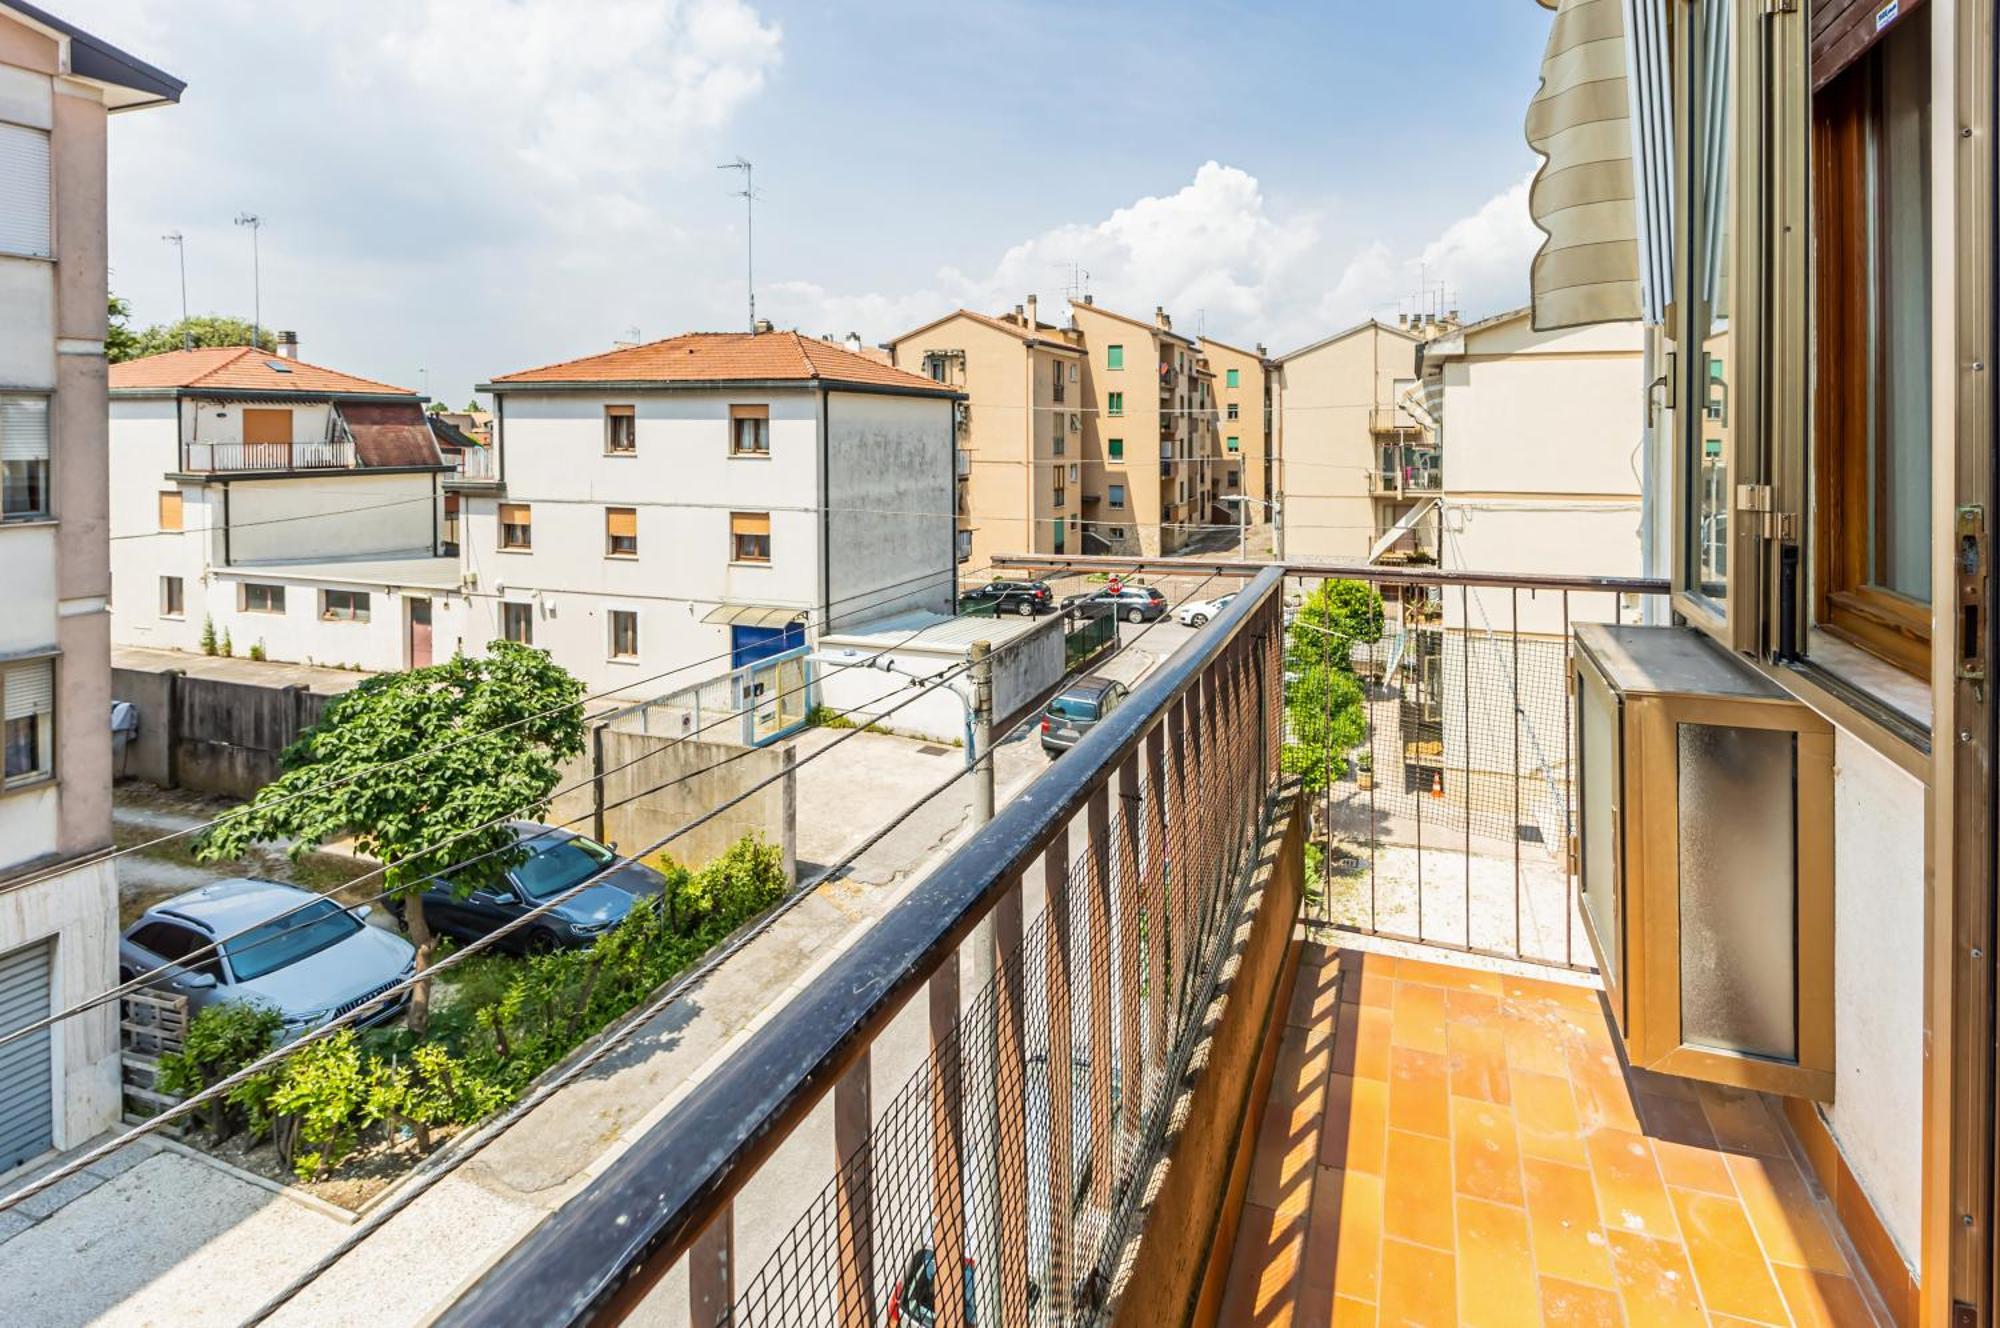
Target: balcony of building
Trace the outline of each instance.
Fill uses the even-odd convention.
[[[185,442],[180,448],[180,470],[188,474],[273,473],[354,469],[362,464],[353,439],[342,438],[305,441],[211,442]]]
[[[494,490],[501,487],[497,449],[489,446],[464,450],[454,455],[457,465],[443,477],[443,485],[448,490]]]
[[[698,1325],[1113,1325],[1902,1323],[1912,1294],[1894,1258],[1829,1198],[1842,1166],[1805,1092],[1777,1099],[1703,1070],[1652,1060],[1625,1003],[1646,998],[1596,973],[1601,918],[1583,880],[1608,779],[1570,677],[1635,616],[1664,616],[1664,583],[1370,569],[1360,573],[1391,607],[1378,628],[1328,629],[1312,609],[1286,614],[1316,581],[1272,565],[1011,556],[1006,565],[1047,575],[1145,574],[1175,602],[1237,594],[1040,777],[777,1010],[533,1236],[468,1289],[442,1324],[636,1322]],[[1437,760],[1409,758],[1411,714],[1436,725]],[[1738,1014],[1758,999],[1734,985],[1723,1003]]]

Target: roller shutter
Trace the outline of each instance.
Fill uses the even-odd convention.
[[[0,1173],[48,1151],[53,1145],[53,1092],[50,1030],[45,1029],[18,1040],[0,1043]],[[0,956],[0,1038],[49,1015],[53,943],[44,941]]]

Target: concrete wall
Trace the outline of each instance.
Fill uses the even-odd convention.
[[[952,402],[933,398],[833,392],[827,395],[826,568],[828,598],[856,623],[901,610],[953,611],[954,480]]]
[[[915,685],[965,663],[968,650],[958,644],[904,645],[885,651],[897,666],[895,672],[868,666],[840,667],[850,660],[863,660],[886,649],[879,637],[844,638],[834,634],[820,640],[821,660],[815,683],[817,704],[849,716],[857,724],[878,723],[891,732],[952,744],[964,742],[970,684],[963,673],[912,700]],[[1006,723],[1057,683],[1065,672],[1063,623],[1051,616],[1029,631],[993,646],[994,720]]]
[[[232,480],[227,484],[228,563],[360,557],[432,551],[441,527],[441,496],[434,473],[372,474],[360,471],[305,479]]]
[[[608,724],[594,725],[584,754],[564,768],[558,788],[582,785],[553,799],[547,820],[617,845],[624,853],[639,855],[704,814],[778,774],[784,775],[741,803],[667,844],[663,851],[676,861],[699,869],[745,835],[753,832],[782,847],[788,882],[796,877],[796,778],[790,773],[796,757],[791,747],[747,749],[731,744],[629,732],[635,721],[614,720]]]
[[[450,659],[461,632],[463,598],[440,588],[387,586],[377,582],[352,582],[285,576],[281,568],[216,570],[211,573],[204,603],[219,636],[228,631],[235,654],[243,655],[260,643],[268,659],[356,668],[377,672],[398,671],[410,666],[407,620],[410,599],[429,599],[432,603],[433,663]],[[326,620],[321,617],[322,592],[331,589],[365,592],[369,597],[369,621]],[[284,587],[284,612],[277,613],[243,608],[242,588],[246,583]],[[189,607],[191,623],[184,625],[183,635],[198,638],[201,622]],[[192,641],[178,648],[194,651],[199,645]]]
[[[0,892],[0,954],[55,939],[51,1005],[56,1011],[80,1004],[117,985],[118,888],[114,863],[102,862],[74,868],[34,885]],[[115,1123],[121,1111],[118,1006],[115,1002],[61,1021],[50,1030],[54,1071],[54,1143],[57,1148],[74,1148]]]
[[[320,718],[332,698],[297,687],[275,687],[184,676],[177,670],[158,671],[120,668],[110,671],[110,696],[136,704],[140,712],[140,738],[128,751],[124,775],[160,785],[247,798],[279,775],[279,753]]]

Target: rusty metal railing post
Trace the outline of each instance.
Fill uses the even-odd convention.
[[[834,1135],[836,1171],[835,1204],[838,1269],[838,1322],[845,1328],[868,1328],[875,1322],[873,1161],[871,1150],[872,1105],[870,1053],[864,1049],[834,1086]]]
[[[1165,753],[1168,720],[1163,717],[1148,734],[1145,741],[1147,793],[1145,849],[1146,974],[1149,1073],[1164,1073],[1170,1018],[1168,953],[1170,931],[1169,890],[1167,856],[1167,818],[1171,802]]]
[[[930,1128],[933,1229],[937,1292],[934,1303],[940,1328],[969,1328],[965,1320],[966,1211],[963,1158],[964,1128],[961,1072],[963,1047],[960,1032],[960,963],[955,951],[944,958],[927,985],[929,1043],[933,1059],[930,1083]]]
[[[995,1199],[999,1278],[995,1293],[1003,1322],[1008,1319],[1013,1295],[1025,1295],[1029,1279],[1027,1243],[1028,1222],[1026,1060],[1024,1006],[1026,956],[1023,946],[1023,886],[1017,872],[993,907],[996,979],[996,1036],[994,1145],[996,1157]]]
[[[1121,1099],[1117,1118],[1121,1143],[1135,1135],[1135,1117],[1143,1097],[1145,1059],[1142,1047],[1143,991],[1140,964],[1140,941],[1143,889],[1139,868],[1142,814],[1139,752],[1133,751],[1117,769],[1118,810],[1116,893],[1118,930],[1117,945],[1118,970],[1115,990],[1118,997]]]
[[[1044,926],[1046,991],[1048,1014],[1047,1078],[1049,1138],[1047,1173],[1048,1276],[1045,1291],[1053,1310],[1060,1315],[1069,1298],[1070,1207],[1074,1184],[1073,1014],[1071,1000],[1073,934],[1069,882],[1069,831],[1066,825],[1057,831],[1044,856],[1046,895]]]
[[[1087,901],[1087,937],[1090,1058],[1089,1077],[1091,1192],[1093,1203],[1108,1204],[1114,1160],[1111,1109],[1113,1073],[1113,1012],[1111,912],[1112,904],[1110,789],[1108,784],[1101,784],[1089,797],[1086,816],[1090,877]]]
[[[726,1322],[733,1312],[735,1299],[734,1276],[733,1203],[723,1206],[695,1239],[687,1254],[689,1307],[689,1319],[694,1328],[709,1328]]]

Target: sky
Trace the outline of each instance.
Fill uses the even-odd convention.
[[[110,133],[110,283],[142,325],[180,316],[176,231],[184,236],[188,306],[297,330],[305,360],[421,390],[458,407],[489,376],[686,331],[746,326],[744,179],[719,163],[753,162],[756,312],[782,327],[883,341],[961,305],[996,313],[1037,294],[1046,319],[1079,284],[1101,304],[1142,315],[1162,304],[1180,329],[1284,353],[1369,316],[1390,317],[1432,294],[1475,318],[1525,302],[1528,263],[1540,239],[1525,210],[1535,158],[1522,134],[1550,18],[1536,0],[1327,0],[1304,4],[846,0],[353,0],[304,6],[237,0],[51,0],[69,20],[189,82],[181,105],[118,116]]]

